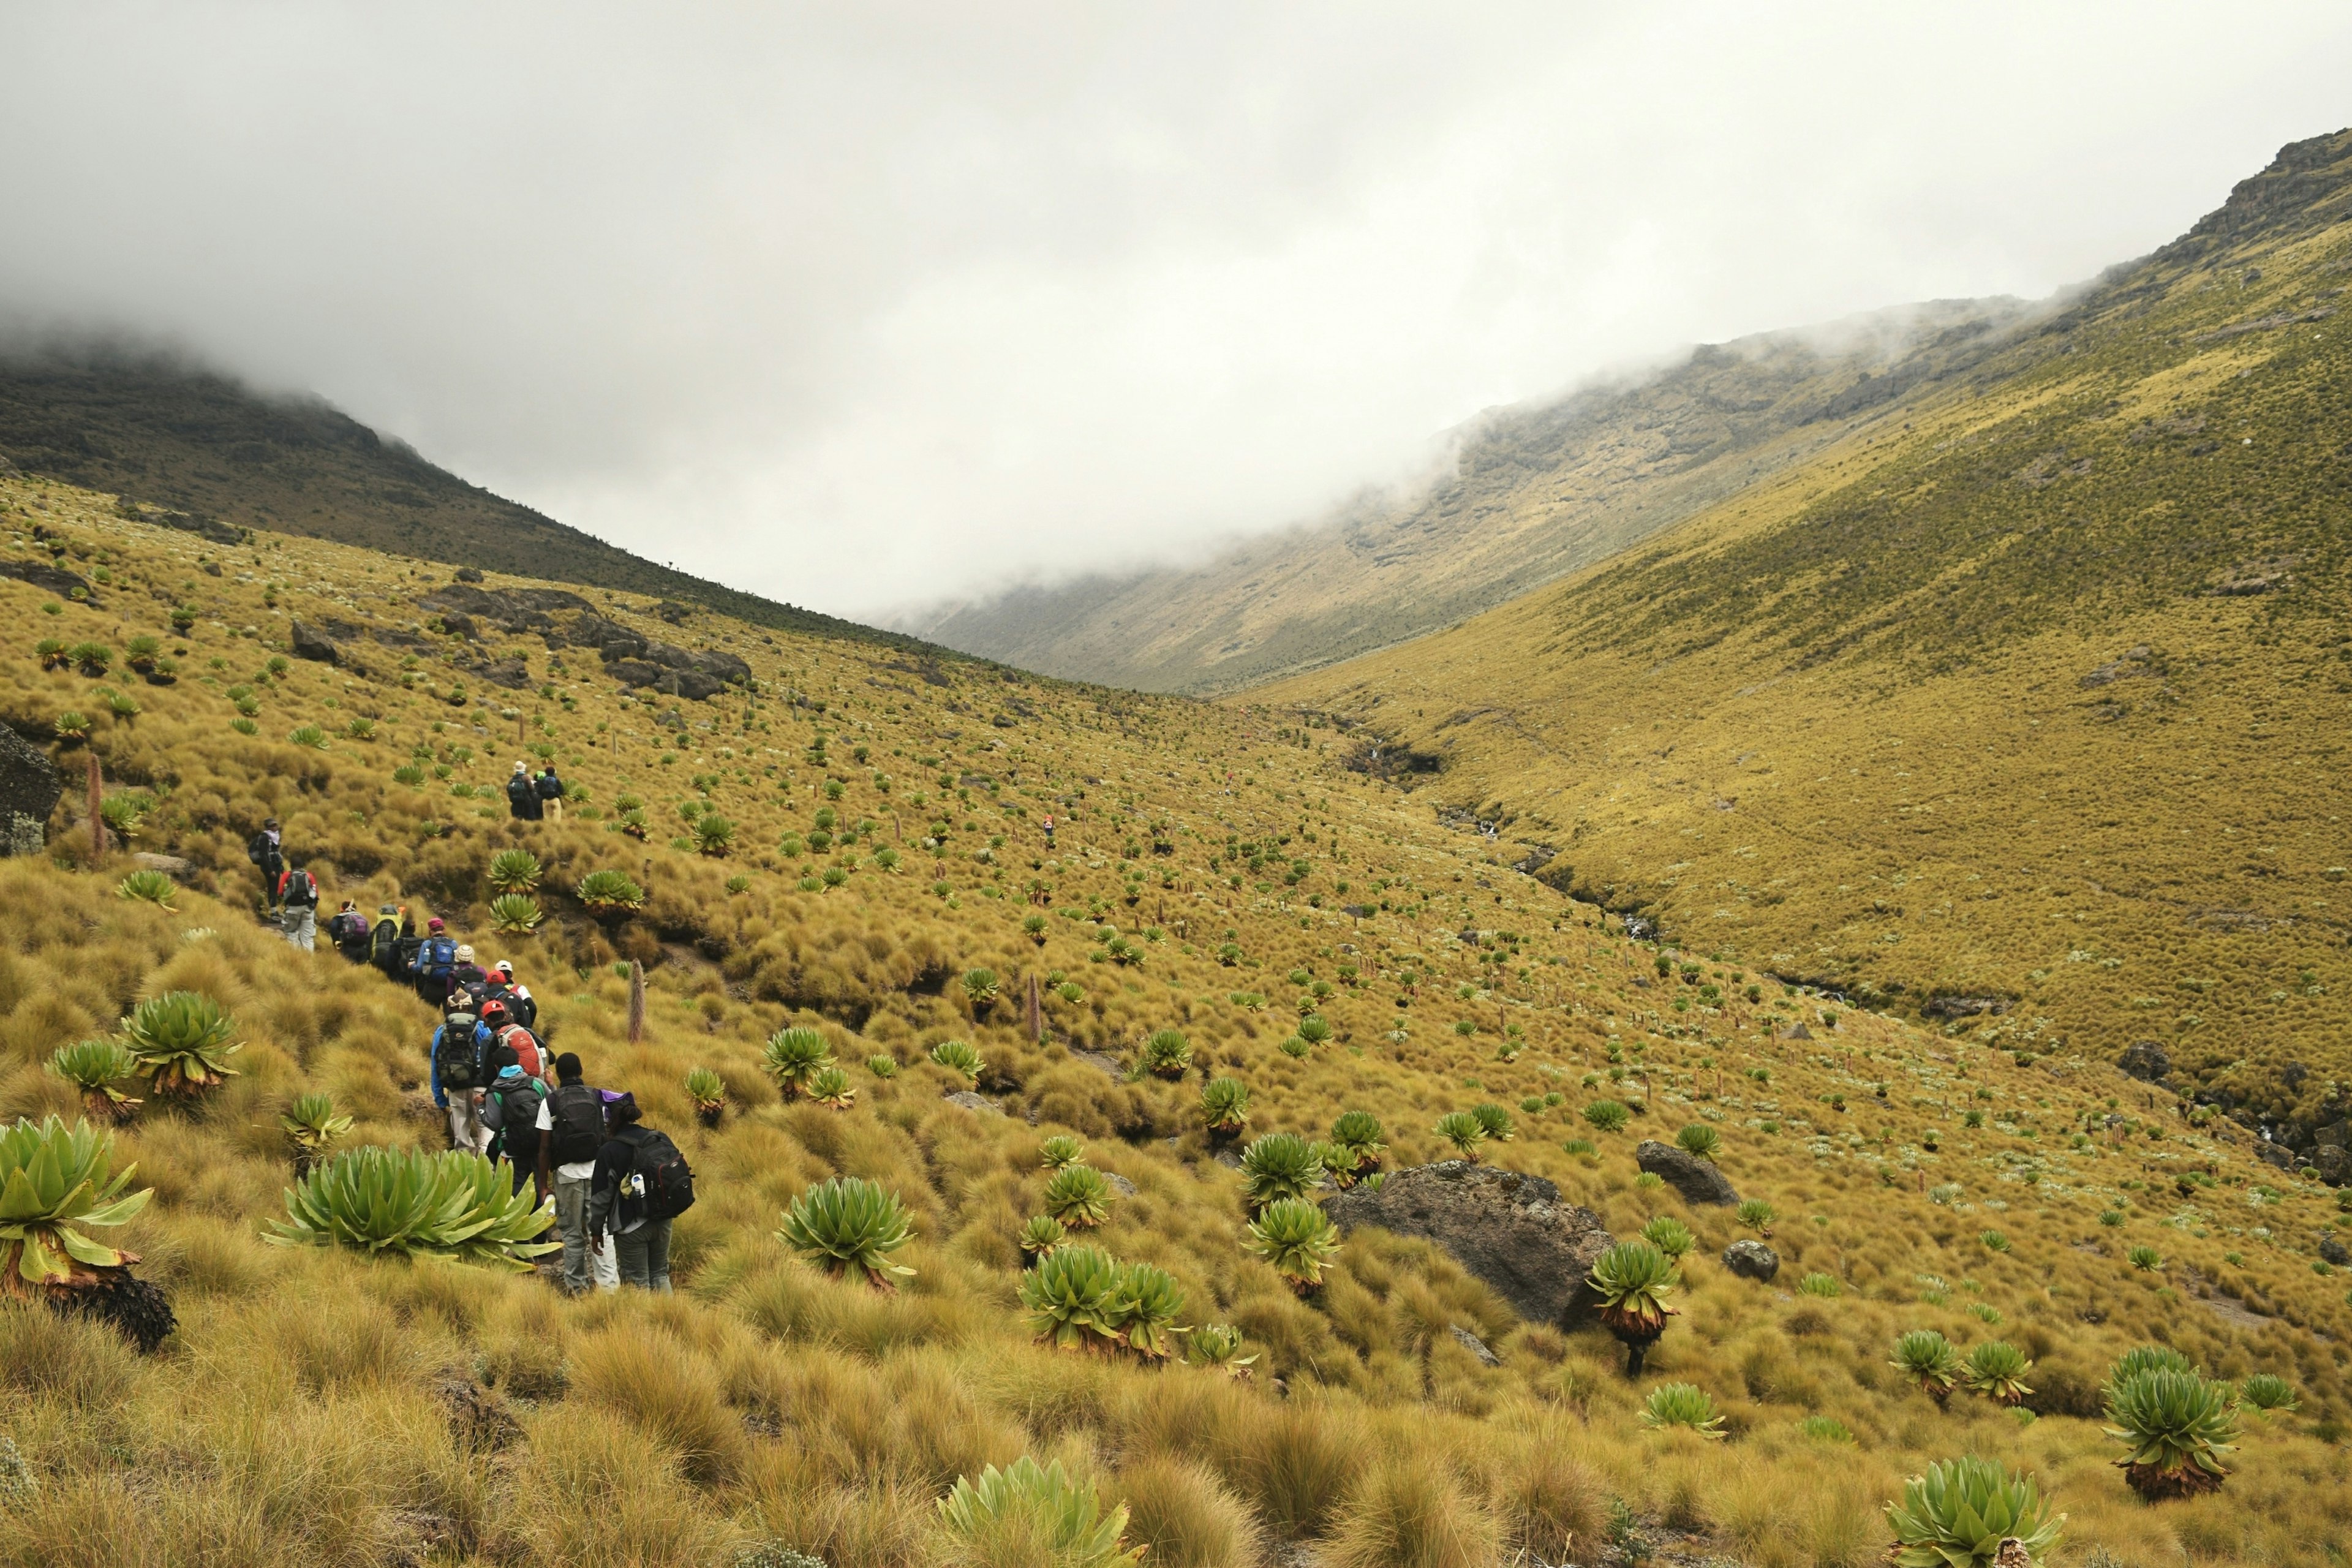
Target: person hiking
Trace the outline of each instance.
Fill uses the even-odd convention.
[[[540,805],[535,784],[530,774],[526,763],[517,760],[506,786],[511,817],[516,820],[538,820]]]
[[[399,912],[399,932],[396,943],[396,967],[393,976],[398,983],[414,984],[416,962],[425,939],[418,932],[414,913],[404,906]]]
[[[369,958],[371,928],[367,916],[357,908],[355,900],[345,900],[338,912],[328,921],[326,927],[327,934],[338,951],[352,963],[365,963]]]
[[[405,979],[406,961],[400,949],[402,935],[401,912],[394,904],[381,905],[370,939],[370,962],[389,979],[397,983]]]
[[[553,1194],[558,1231],[562,1243],[562,1288],[568,1295],[582,1295],[591,1289],[617,1289],[617,1267],[611,1251],[593,1243],[588,1225],[588,1199],[598,1157],[605,1139],[603,1093],[583,1082],[582,1063],[576,1053],[565,1052],[555,1058],[556,1084],[542,1101],[536,1122],[539,1132],[538,1173],[541,1189]]]
[[[1049,851],[1055,848],[1055,825],[1052,815],[1047,815],[1043,817],[1042,825],[1045,839],[1045,847]]]
[[[475,962],[475,951],[470,944],[460,943],[454,949],[452,964],[447,976],[443,1005],[446,1011],[461,1007],[469,1014],[478,1016],[488,975]]]
[[[513,965],[509,961],[500,960],[494,967],[493,973],[504,982],[507,991],[506,998],[510,1015],[526,1028],[535,1028],[537,1011],[536,1002],[527,987],[515,980]]]
[[[457,943],[446,935],[444,921],[438,916],[428,919],[426,934],[416,949],[409,966],[418,997],[437,1008],[444,1007],[447,1000],[449,973],[456,964]]]
[[[488,1148],[491,1132],[480,1119],[486,1084],[476,1037],[476,1020],[467,1014],[446,1016],[432,1036],[428,1052],[431,1093],[436,1105],[446,1112],[453,1148],[481,1153]]]
[[[315,952],[315,919],[319,895],[316,880],[306,868],[290,866],[279,874],[277,891],[281,910],[280,922],[288,944],[305,952]]]
[[[543,816],[553,820],[562,820],[566,790],[557,774],[555,767],[551,762],[536,778],[535,790]]]
[[[519,1193],[527,1180],[533,1184],[535,1203],[545,1204],[548,1194],[541,1183],[536,1156],[538,1112],[548,1093],[546,1085],[521,1064],[510,1062],[500,1068],[486,1095],[482,1120],[494,1134],[487,1153],[492,1160],[506,1159],[510,1166],[511,1191]]]
[[[672,1220],[694,1203],[691,1170],[667,1134],[644,1126],[634,1096],[624,1093],[605,1107],[608,1135],[596,1156],[588,1201],[591,1247],[601,1252],[610,1233],[622,1284],[667,1294],[670,1289],[668,1254]]]
[[[261,829],[247,844],[248,860],[257,868],[263,879],[265,915],[274,917],[278,910],[278,882],[286,868],[282,848],[280,824],[277,818],[267,818]]]

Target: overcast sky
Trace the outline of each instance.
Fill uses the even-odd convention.
[[[1221,5],[692,6],[45,5],[0,2],[0,320],[158,333],[268,387],[314,391],[459,473],[654,558],[793,602],[870,618],[926,599],[1200,549],[1221,535],[1286,523],[1417,462],[1436,433],[1475,413],[1674,348],[1922,298],[2047,291],[2174,237],[2286,142],[2352,122],[2352,5]]]

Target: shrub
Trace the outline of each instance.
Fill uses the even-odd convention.
[[[1199,1104],[1199,1110],[1203,1125],[1213,1135],[1231,1137],[1246,1127],[1250,1111],[1250,1092],[1246,1085],[1233,1078],[1217,1078],[1203,1085]]]
[[[49,1059],[47,1070],[79,1089],[87,1113],[104,1121],[126,1121],[140,1102],[111,1087],[137,1072],[137,1062],[131,1052],[119,1041],[109,1039],[88,1039],[58,1047]]]
[[[1638,1377],[1648,1348],[1664,1331],[1666,1319],[1676,1311],[1664,1300],[1679,1281],[1671,1261],[1654,1246],[1643,1241],[1617,1242],[1599,1256],[1586,1281],[1599,1301],[1599,1315],[1603,1324],[1628,1350],[1627,1375]]]
[[[1990,1341],[1973,1347],[1966,1360],[1969,1387],[2005,1405],[2018,1405],[2032,1390],[2021,1381],[2032,1364],[2019,1349],[2004,1341]]]
[[[488,868],[487,879],[492,888],[501,893],[528,893],[535,890],[543,874],[541,866],[536,856],[526,849],[510,848],[500,851],[492,858]]]
[[[1236,1378],[1250,1376],[1250,1368],[1258,1358],[1238,1354],[1244,1344],[1244,1337],[1239,1330],[1225,1324],[1208,1324],[1193,1330],[1186,1336],[1183,1358],[1186,1363],[1194,1366],[1222,1368]]]
[[[1497,1142],[1514,1141],[1516,1134],[1511,1118],[1505,1107],[1489,1101],[1474,1107],[1470,1113],[1484,1129],[1488,1139]]]
[[[462,1263],[529,1271],[533,1258],[559,1248],[561,1243],[537,1241],[551,1223],[551,1211],[535,1204],[529,1188],[515,1191],[507,1170],[467,1149],[435,1153],[368,1145],[345,1152],[308,1173],[284,1195],[289,1219],[267,1226],[265,1240],[282,1246],[334,1246],[377,1257],[392,1254],[437,1257]]]
[[[968,1083],[976,1082],[984,1066],[983,1060],[971,1045],[962,1040],[950,1040],[934,1047],[929,1055],[929,1059],[936,1064],[960,1076]]]
[[[1998,1557],[2005,1568],[2013,1568],[2013,1558],[2001,1553],[2003,1542],[2014,1539],[2022,1549],[2027,1563],[2036,1568],[2057,1540],[2064,1516],[2050,1517],[2032,1479],[2011,1475],[1999,1464],[1969,1456],[1947,1462],[1930,1464],[1923,1474],[1906,1481],[1902,1501],[1886,1505],[1886,1520],[1896,1539],[1888,1559],[1897,1568],[1990,1568]]]
[[[2234,1402],[2228,1385],[2192,1373],[2161,1367],[2137,1372],[2112,1384],[2106,1392],[2107,1435],[2126,1447],[2126,1458],[2118,1461],[2131,1488],[2151,1500],[2218,1489],[2229,1472],[2221,1457],[2235,1447]]]
[[[298,1176],[308,1173],[323,1155],[329,1144],[346,1135],[354,1122],[351,1116],[339,1113],[331,1096],[320,1092],[299,1096],[279,1121],[293,1147],[295,1171]]]
[[[2126,1260],[2135,1269],[2142,1271],[2154,1271],[2161,1268],[2164,1259],[2154,1247],[2142,1245],[2131,1247],[2126,1254]]]
[[[1488,1135],[1485,1125],[1474,1113],[1456,1111],[1444,1116],[1433,1125],[1433,1131],[1453,1144],[1459,1157],[1474,1163],[1477,1160],[1477,1147]]]
[[[124,1192],[136,1166],[111,1172],[112,1137],[81,1121],[70,1129],[54,1114],[39,1124],[21,1119],[0,1135],[0,1294],[20,1294],[26,1290],[85,1289],[99,1282],[89,1270],[120,1271],[136,1256],[102,1246],[83,1232],[125,1225],[147,1205],[151,1191]]]
[[[2292,1384],[2277,1375],[2264,1373],[2251,1375],[2242,1382],[2240,1393],[2243,1403],[2263,1412],[2281,1411],[2291,1412],[2298,1408],[2298,1401]]]
[[[345,733],[348,738],[362,742],[372,742],[376,738],[377,723],[375,720],[365,716],[354,716],[346,723]]]
[[[1630,1121],[1630,1111],[1626,1106],[1613,1100],[1602,1100],[1585,1106],[1582,1114],[1585,1121],[1598,1131],[1607,1133],[1622,1131]]]
[[[1369,1112],[1348,1110],[1334,1121],[1331,1131],[1331,1142],[1350,1151],[1357,1158],[1359,1170],[1378,1170],[1385,1155],[1384,1131],[1379,1120]]]
[[[116,893],[119,898],[152,902],[170,912],[177,912],[172,900],[177,890],[176,883],[163,872],[153,870],[140,870],[132,873],[116,885]]]
[[[1914,1330],[1900,1335],[1895,1344],[1894,1360],[1889,1363],[1917,1383],[1939,1405],[1946,1401],[1960,1373],[1960,1363],[1957,1351],[1940,1332],[1931,1330]]]
[[[1003,1472],[990,1465],[977,1481],[961,1476],[937,1509],[945,1550],[934,1560],[946,1568],[996,1568],[999,1564],[1033,1563],[1058,1568],[1112,1568],[1139,1562],[1143,1549],[1128,1550],[1123,1542],[1129,1512],[1123,1504],[1104,1514],[1093,1488],[1072,1481],[1057,1459],[1042,1468],[1025,1456]]]
[[[595,916],[607,917],[634,911],[643,907],[646,896],[644,889],[624,872],[609,869],[599,869],[587,874],[574,887],[575,897]]]
[[[835,1058],[822,1033],[814,1027],[789,1026],[772,1034],[763,1049],[764,1067],[787,1101],[799,1098],[807,1092],[818,1074],[835,1066]]]
[[[1661,1215],[1654,1217],[1644,1226],[1640,1236],[1673,1261],[1678,1262],[1696,1246],[1696,1237],[1683,1222],[1672,1215]]]
[[[1998,1253],[2004,1253],[2010,1250],[2010,1243],[2004,1233],[1995,1229],[1989,1229],[1979,1234],[1979,1242],[1990,1250]]]
[[[1181,1079],[1189,1068],[1192,1058],[1192,1049],[1186,1037],[1181,1032],[1171,1028],[1158,1031],[1150,1037],[1142,1048],[1142,1064],[1154,1076],[1172,1080]]]
[[[543,912],[535,900],[524,894],[509,893],[500,895],[491,900],[488,909],[494,931],[508,934],[525,934],[534,930],[543,918]]]
[[[885,1055],[877,1054],[866,1058],[866,1067],[869,1072],[878,1079],[887,1079],[895,1078],[898,1071],[898,1065],[894,1058]]]
[[[1807,1437],[1824,1442],[1849,1444],[1853,1441],[1852,1431],[1842,1422],[1831,1416],[1815,1415],[1801,1418],[1797,1424],[1799,1431]]]
[[[1103,1223],[1115,1194],[1101,1172],[1083,1163],[1070,1163],[1056,1169],[1045,1186],[1044,1202],[1047,1212],[1068,1226],[1089,1229]]]
[[[1823,1299],[1832,1299],[1842,1295],[1842,1285],[1835,1277],[1822,1272],[1816,1271],[1807,1273],[1799,1283],[1799,1291],[1804,1295]]]
[[[1245,1203],[1254,1213],[1278,1200],[1305,1198],[1320,1185],[1325,1172],[1309,1142],[1291,1133],[1271,1133],[1255,1140],[1244,1152],[1241,1162]]]
[[[1297,1293],[1306,1294],[1319,1287],[1324,1265],[1337,1252],[1340,1239],[1337,1228],[1318,1205],[1297,1196],[1275,1200],[1261,1209],[1248,1229],[1256,1256],[1281,1273]]]
[[[1049,1171],[1056,1171],[1078,1162],[1083,1158],[1083,1144],[1077,1138],[1067,1135],[1052,1135],[1042,1141],[1040,1147],[1041,1166]]]
[[[984,1009],[998,998],[1000,981],[995,971],[982,966],[966,972],[961,978],[961,984],[967,998],[976,1009]]]
[[[1735,1217],[1739,1224],[1757,1232],[1759,1236],[1769,1237],[1771,1234],[1771,1226],[1777,1215],[1771,1205],[1761,1199],[1750,1198],[1740,1201],[1735,1210]]]
[[[735,836],[734,825],[728,819],[715,813],[706,812],[698,817],[694,825],[694,843],[698,852],[707,857],[720,858],[728,854],[731,848]]]
[[[1686,1427],[1707,1438],[1720,1440],[1727,1435],[1722,1429],[1723,1419],[1706,1393],[1693,1384],[1670,1382],[1653,1390],[1639,1416],[1643,1426],[1654,1429]]]
[[[235,1031],[235,1021],[210,997],[195,992],[177,991],[142,1002],[122,1022],[122,1028],[141,1071],[150,1075],[156,1093],[183,1098],[197,1096],[235,1073],[224,1064],[243,1047],[228,1038]]]
[[[1696,1157],[1710,1162],[1715,1161],[1721,1148],[1721,1138],[1717,1129],[1702,1122],[1686,1125],[1676,1133],[1676,1143],[1681,1149]]]
[[[330,749],[327,738],[322,729],[318,725],[306,723],[290,730],[286,738],[289,742],[299,747],[323,752]]]
[[[1111,1347],[1121,1341],[1118,1297],[1124,1272],[1108,1254],[1092,1245],[1063,1245],[1040,1257],[1020,1283],[1020,1296],[1034,1337],[1061,1348],[1077,1350]]]
[[[804,1261],[837,1277],[856,1267],[877,1289],[894,1292],[897,1278],[912,1276],[912,1268],[892,1263],[890,1256],[912,1241],[911,1221],[898,1199],[877,1183],[864,1178],[837,1176],[803,1192],[785,1211],[778,1239]]]

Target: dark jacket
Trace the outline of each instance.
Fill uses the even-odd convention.
[[[263,873],[274,893],[278,879],[285,868],[282,848],[278,836],[264,828],[248,843],[248,858]]]
[[[540,773],[535,784],[535,792],[540,801],[556,800],[563,797],[566,789],[551,767]]]
[[[365,914],[355,909],[339,912],[328,921],[330,933],[339,950],[351,963],[361,963],[367,962],[370,951],[371,925]]]
[[[511,817],[520,820],[533,819],[540,816],[539,798],[533,783],[526,773],[510,774],[506,786]]]
[[[462,1004],[465,1010],[478,1015],[479,989],[487,979],[486,973],[476,963],[457,963],[449,971],[444,994],[444,1008],[456,1007]]]
[[[609,1137],[599,1152],[588,1199],[588,1222],[591,1232],[629,1233],[644,1222],[642,1195],[627,1189],[637,1150],[642,1147],[652,1131],[640,1123],[624,1126]]]
[[[277,879],[277,894],[280,902],[298,907],[315,907],[320,900],[315,878],[305,869],[290,868],[280,872]]]

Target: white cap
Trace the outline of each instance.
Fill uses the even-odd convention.
[[[460,944],[456,950],[456,958],[458,963],[472,963],[474,956],[474,949],[468,944]]]

